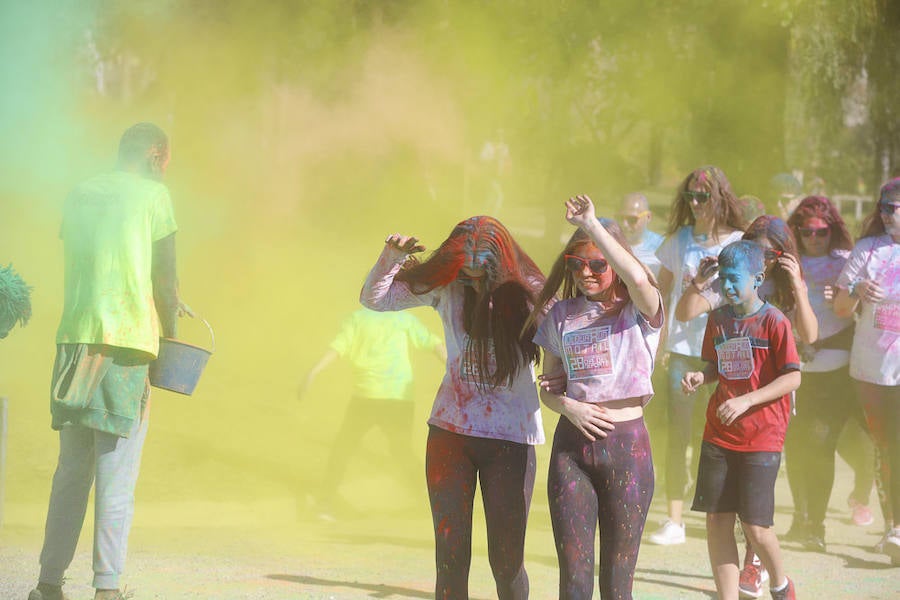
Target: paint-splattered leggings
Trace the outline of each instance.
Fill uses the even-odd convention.
[[[593,593],[594,549],[595,532],[599,522],[600,534],[600,570],[599,581],[601,596],[604,600],[631,599],[634,573],[642,534],[654,489],[654,477],[649,436],[642,418],[618,423],[608,437],[591,442],[565,417],[560,417],[554,438],[548,478],[548,490],[551,518],[560,569],[559,598],[573,600],[591,598]]]
[[[430,426],[426,450],[426,476],[434,526],[436,551],[436,578],[435,597],[439,600],[468,599],[468,576],[471,558],[472,516],[476,479],[480,482],[486,522],[489,560],[500,600],[525,600],[528,596],[529,584],[524,565],[524,545],[526,524],[535,478],[535,452],[533,446],[501,440],[466,436]]]
[[[857,381],[859,397],[876,450],[876,486],[886,524],[889,528],[893,519],[894,524],[900,524],[900,386],[883,386],[865,382]]]

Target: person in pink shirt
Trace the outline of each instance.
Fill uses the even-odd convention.
[[[880,545],[881,550],[890,557],[893,565],[900,565],[900,178],[895,178],[882,186],[876,206],[863,223],[863,232],[853,249],[836,283],[837,292],[834,302],[834,312],[839,317],[849,317],[859,310],[851,351],[849,373],[857,383],[859,397],[876,450],[876,483],[885,521],[886,533]]]
[[[579,227],[556,260],[529,322],[536,323],[562,288],[561,300],[551,307],[533,340],[544,349],[544,374],[565,372],[567,385],[562,394],[541,389],[542,402],[561,415],[554,436],[548,479],[550,511],[560,571],[559,599],[591,598],[593,592],[595,535],[600,524],[600,567],[599,582],[601,598],[632,599],[633,578],[642,534],[654,489],[654,474],[648,433],[644,423],[643,408],[653,395],[651,377],[664,318],[660,292],[651,271],[636,258],[615,221],[596,218],[592,201],[584,195],[566,201],[566,220]]]
[[[535,445],[545,442],[533,369],[540,353],[532,340],[536,325],[527,323],[537,293],[545,282],[542,273],[501,223],[492,217],[480,216],[461,221],[430,258],[420,263],[413,255],[425,249],[414,236],[390,235],[359,296],[363,305],[378,312],[428,305],[438,311],[443,323],[447,353],[446,372],[435,399],[430,418],[425,460],[426,478],[433,519],[436,550],[436,599],[468,598],[468,575],[471,558],[472,512],[476,481],[480,481],[488,539],[488,553],[499,599],[521,600],[528,597],[529,583],[524,564],[525,529],[535,477]]]

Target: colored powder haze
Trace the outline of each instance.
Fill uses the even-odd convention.
[[[782,99],[787,34],[777,15],[747,7],[740,19],[726,10],[710,15],[709,25],[676,10],[642,12],[626,1],[600,12],[576,7],[568,15],[551,8],[551,2],[504,2],[470,9],[452,2],[386,3],[372,10],[357,2],[98,2],[8,3],[0,10],[0,261],[9,262],[34,286],[34,318],[0,344],[0,394],[10,398],[5,522],[42,523],[58,444],[49,426],[48,383],[61,307],[62,247],[57,235],[65,193],[80,180],[112,166],[119,134],[135,121],[153,121],[169,132],[174,153],[167,178],[175,202],[182,297],[214,326],[218,347],[193,398],[157,391],[138,489],[137,525],[209,523],[245,518],[252,524],[289,517],[321,478],[331,437],[343,417],[351,386],[345,365],[333,364],[318,379],[302,403],[295,398],[303,375],[324,352],[343,318],[358,306],[357,295],[366,272],[392,231],[418,235],[433,250],[459,219],[487,212],[505,222],[544,270],[570,228],[563,221],[562,200],[585,191],[608,216],[622,192],[648,188],[648,176],[655,180],[654,203],[667,204],[679,179],[700,163],[717,162],[741,185],[739,193],[764,193],[751,187],[784,167],[770,143],[782,125],[766,121]],[[405,502],[381,473],[387,445],[378,434],[361,441],[367,450],[350,467],[357,495],[376,507]],[[417,354],[415,453],[424,456],[425,420],[443,368],[430,354]],[[730,37],[759,44],[766,52],[747,52],[705,32],[729,20]],[[181,322],[181,338],[205,346],[207,332],[196,322]],[[739,89],[754,89],[756,102],[718,102]],[[268,502],[271,512],[240,511],[241,503]],[[435,333],[441,324],[428,310],[416,311]],[[729,56],[742,56],[740,69],[727,63]],[[542,466],[535,496],[543,497]],[[423,496],[413,504],[427,515]],[[352,482],[342,488],[353,503]],[[709,71],[688,75],[692,64]]]

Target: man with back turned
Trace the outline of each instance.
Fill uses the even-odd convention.
[[[57,351],[51,386],[52,428],[59,431],[60,452],[50,497],[38,584],[27,600],[63,600],[63,576],[72,560],[86,512],[90,487],[95,484],[93,559],[95,600],[120,600],[126,597],[118,586],[124,565],[134,503],[134,492],[149,415],[148,367],[157,355],[160,336],[176,337],[176,317],[182,308],[178,298],[175,265],[175,221],[168,189],[161,182],[170,158],[167,134],[151,123],[139,123],[127,129],[121,138],[116,169],[89,179],[76,187],[66,199],[60,235],[64,243],[65,291],[63,314],[57,334]]]

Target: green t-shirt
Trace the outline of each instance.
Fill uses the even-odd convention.
[[[158,352],[159,322],[154,302],[151,276],[153,243],[174,233],[177,229],[169,192],[163,184],[129,172],[115,171],[94,177],[76,187],[65,201],[61,234],[64,243],[65,285],[64,309],[56,340],[60,344],[101,344],[144,351],[155,356]]]
[[[359,309],[350,315],[331,344],[331,348],[350,363],[353,369],[355,394],[363,398],[380,399],[404,399],[407,394],[407,389],[412,380],[412,369],[409,357],[410,346],[419,349],[434,348],[441,340],[433,334],[416,318],[407,312],[378,312],[367,309]]]

